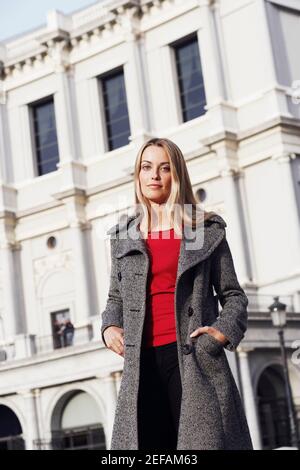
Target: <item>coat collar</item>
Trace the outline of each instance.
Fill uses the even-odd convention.
[[[194,232],[189,227],[185,227],[183,231],[183,237],[180,243],[180,249],[178,265],[178,276],[182,274],[187,269],[197,264],[207,258],[215,249],[225,236],[225,231],[226,223],[222,217],[214,213],[204,224],[200,224]],[[125,216],[122,222],[112,227],[107,233],[112,235],[118,239],[115,255],[117,258],[121,258],[132,252],[141,252],[147,256],[147,247],[145,242],[138,227],[139,220],[137,215]]]

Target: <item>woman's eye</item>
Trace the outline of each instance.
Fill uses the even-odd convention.
[[[142,169],[143,170],[147,170],[151,168],[151,166],[149,165],[145,165],[141,167]],[[170,167],[161,167],[161,170],[166,171],[170,171]]]

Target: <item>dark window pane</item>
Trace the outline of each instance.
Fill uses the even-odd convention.
[[[37,149],[38,161],[38,170],[39,175],[45,174],[57,170],[56,164],[59,162],[58,150],[57,143],[54,143]]]
[[[128,135],[127,133],[122,136],[116,137],[111,138],[110,141],[110,147],[111,149],[115,149],[123,146],[128,144],[129,140],[128,139]]]
[[[54,143],[52,142],[56,142],[56,129],[54,128],[49,128],[49,130],[47,130],[36,135],[39,139],[39,144],[42,146],[48,145]]]
[[[116,137],[117,136],[121,134],[127,133],[129,127],[129,123],[128,116],[125,116],[120,119],[111,122],[111,130],[112,136]]]
[[[102,78],[102,85],[104,106],[109,149],[109,151],[128,144],[128,139],[130,135],[130,127],[124,78],[123,70],[112,75]]]
[[[185,111],[189,111],[187,110],[195,108],[199,109],[199,105],[203,107],[206,103],[204,90],[202,88],[198,88],[190,91],[185,94],[182,95],[182,102],[183,110]]]
[[[42,175],[57,170],[56,164],[58,163],[59,159],[57,136],[55,119],[54,104],[52,99],[33,105],[32,106],[33,122],[37,163],[38,175]]]
[[[49,173],[57,170],[57,168],[58,158],[57,161],[53,160],[46,162],[42,162],[39,166],[39,175],[41,175]]]
[[[183,110],[183,113],[186,117],[185,121],[188,121],[196,118],[205,113],[205,110],[203,110],[203,112],[199,114],[199,105],[197,105],[193,108],[189,108],[188,110]]]
[[[180,95],[182,110],[183,120],[186,121],[193,119],[205,113],[206,98],[205,93],[200,57],[198,43],[197,39],[194,39],[175,47],[176,65],[179,84]]]
[[[110,121],[118,120],[119,119],[124,117],[124,116],[128,117],[127,106],[127,105],[126,101],[121,102],[117,103],[117,107],[114,101],[116,100],[112,100],[112,102],[111,107],[105,108],[106,114]]]
[[[43,146],[39,148],[37,148],[37,151],[41,160],[48,160],[57,156],[58,154],[58,147],[56,142],[55,142]]]
[[[35,107],[35,115],[34,119],[38,124],[38,126],[49,127],[53,127],[55,126],[54,107],[53,101],[49,102],[47,102],[43,104],[37,105]]]
[[[184,93],[192,88],[200,87],[198,86],[203,83],[203,79],[202,76],[196,68],[196,64],[194,63],[189,63],[190,68],[186,68],[185,73],[184,75],[179,75],[178,78],[180,81],[183,94]]]

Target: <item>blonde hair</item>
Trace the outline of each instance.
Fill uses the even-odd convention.
[[[140,185],[139,175],[141,167],[141,163],[144,150],[150,146],[155,146],[162,147],[168,156],[170,161],[171,177],[172,184],[170,194],[165,204],[167,213],[174,227],[174,231],[181,236],[182,232],[182,223],[187,225],[195,229],[197,225],[203,223],[216,213],[212,212],[207,212],[200,208],[200,202],[195,196],[193,191],[184,156],[178,146],[173,142],[166,138],[152,138],[142,145],[138,153],[135,163],[134,177],[135,193],[135,204],[142,209],[138,211],[141,216],[142,220],[149,221],[151,227],[151,205],[148,199],[142,193]],[[174,213],[174,206],[177,209]],[[192,214],[187,213],[187,208],[190,213]]]

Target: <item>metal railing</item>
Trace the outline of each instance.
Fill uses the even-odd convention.
[[[58,337],[54,335],[44,336],[36,336],[35,341],[36,354],[48,353],[56,350],[60,350],[86,344],[90,342],[93,338],[93,334],[92,327],[89,327],[84,330],[79,329],[75,329],[73,337]]]
[[[273,295],[266,294],[262,294],[246,293],[249,301],[248,308],[249,311],[258,312],[269,312],[269,307],[274,301],[275,294]],[[282,295],[279,300],[287,305],[287,312],[291,312],[291,313],[295,312],[293,297],[292,295]]]
[[[44,439],[34,440],[34,448],[37,450],[106,450],[106,443],[104,430],[102,425],[94,425],[92,426],[88,426],[84,428],[77,428],[52,432],[52,438],[48,440]]]
[[[9,437],[4,437],[0,438],[0,451],[3,450],[25,450],[25,442],[22,436],[7,436]]]
[[[59,337],[52,335],[43,336],[31,335],[24,335],[21,339],[17,337],[12,341],[0,341],[0,366],[10,361],[32,357],[36,355],[47,354],[56,351],[60,351],[62,352],[78,346],[82,346],[90,343],[94,336],[92,325],[88,325],[83,328],[78,328],[74,330],[73,336]]]

